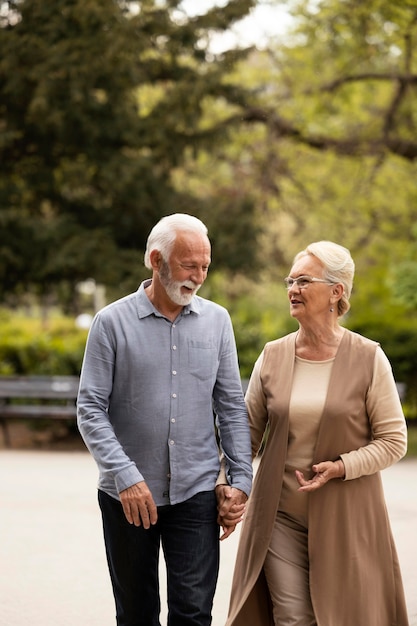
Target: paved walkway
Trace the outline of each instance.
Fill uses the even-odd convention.
[[[115,626],[112,595],[105,560],[99,512],[95,501],[96,469],[94,462],[87,452],[0,451],[0,623],[4,626]],[[387,501],[402,568],[410,617],[410,626],[417,626],[417,460],[404,460],[383,472]],[[224,626],[227,610],[231,579],[238,537],[238,532],[221,545],[221,567],[213,614],[213,626]],[[160,623],[167,623],[164,610]]]

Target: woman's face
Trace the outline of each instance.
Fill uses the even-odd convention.
[[[288,290],[288,294],[290,305],[290,312],[291,316],[302,322],[304,319],[310,321],[315,318],[320,319],[324,316],[330,316],[332,290],[335,285],[330,283],[313,281],[301,286],[296,281]],[[298,260],[290,270],[289,278],[296,279],[302,276],[324,280],[324,267],[320,261],[315,257],[311,255],[306,255]],[[337,306],[336,302],[333,306]]]

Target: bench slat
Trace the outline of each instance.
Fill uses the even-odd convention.
[[[34,418],[57,419],[72,419],[76,417],[76,407],[74,402],[74,405],[61,406],[51,405],[0,405],[0,418]]]
[[[47,399],[60,398],[67,399],[76,398],[78,391],[79,380],[77,376],[34,377],[3,377],[0,377],[0,398],[30,398]]]

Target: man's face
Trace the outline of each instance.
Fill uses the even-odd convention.
[[[210,254],[210,244],[208,238],[198,234],[185,232],[178,234],[170,255],[169,261],[162,260],[159,275],[161,283],[171,301],[180,306],[184,306],[190,303],[192,298],[204,282],[206,278],[211,259]]]

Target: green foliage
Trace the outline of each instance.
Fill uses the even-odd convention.
[[[86,341],[86,332],[76,328],[73,319],[63,318],[51,318],[46,327],[39,318],[29,318],[2,310],[0,310],[0,375],[79,375]]]
[[[138,256],[154,223],[163,215],[182,208],[195,213],[203,210],[196,201],[171,185],[171,171],[183,162],[185,151],[222,142],[226,137],[223,120],[202,121],[204,110],[217,101],[234,110],[244,98],[244,89],[228,84],[224,77],[245,52],[237,50],[215,56],[207,49],[211,32],[220,32],[246,14],[254,3],[250,0],[230,0],[224,7],[190,19],[181,12],[180,1],[149,0],[141,3],[107,0],[27,0],[2,3],[0,23],[0,208],[0,296],[30,289],[46,294],[64,281],[72,284],[90,277],[103,284],[128,284],[135,275],[137,285],[137,265],[131,261]]]
[[[417,265],[416,261],[404,261],[394,268],[392,274],[392,290],[394,295],[403,306],[408,310],[413,311],[417,311]]]
[[[298,325],[288,316],[288,303],[286,291],[284,285],[263,282],[261,278],[256,284],[242,274],[211,273],[203,289],[202,295],[215,301],[227,308],[232,318],[238,352],[241,375],[245,379],[249,378],[255,362],[266,342],[273,340],[295,329]]]
[[[417,426],[413,424],[413,425],[409,426],[408,431],[408,440],[407,457],[417,457]]]
[[[393,364],[396,378],[408,383],[407,412],[417,414],[415,346],[417,275],[417,153],[416,56],[413,44],[417,34],[416,1],[349,0],[291,1],[295,29],[270,43],[270,49],[213,54],[209,39],[248,12],[254,1],[234,0],[191,18],[182,13],[179,1],[146,0],[134,14],[138,3],[82,0],[3,2],[0,35],[0,294],[19,297],[29,289],[43,295],[52,289],[71,311],[75,283],[90,276],[106,285],[110,299],[133,290],[145,275],[141,265],[143,246],[150,228],[161,215],[180,210],[198,215],[208,224],[213,246],[213,266],[203,292],[228,307],[234,322],[243,377],[247,377],[264,343],[293,329],[281,280],[288,272],[295,254],[313,240],[331,239],[350,248],[357,267],[351,310],[345,324],[379,341]]]
[[[390,5],[377,0],[367,3],[349,0],[344,2],[291,2],[295,27],[286,37],[272,42],[268,51],[257,51],[232,74],[233,80],[242,82],[256,94],[252,107],[246,109],[246,127],[236,129],[229,144],[185,164],[181,182],[205,195],[215,193],[215,189],[227,189],[250,199],[256,207],[256,230],[248,231],[246,239],[248,246],[257,247],[262,268],[255,282],[243,286],[238,275],[224,282],[222,296],[234,319],[238,344],[244,347],[241,362],[244,372],[251,366],[245,362],[246,346],[250,347],[248,362],[267,339],[274,338],[264,329],[264,320],[275,314],[271,335],[280,336],[288,323],[288,312],[277,308],[271,297],[275,287],[288,272],[295,254],[313,240],[330,239],[349,247],[357,265],[351,312],[345,324],[380,341],[392,361],[396,377],[408,384],[407,412],[414,415],[417,366],[415,362],[417,213],[416,205],[417,148],[414,140],[417,115],[415,95],[416,58],[411,43],[416,34],[415,3],[401,2]],[[240,297],[236,292],[236,283],[241,287]]]
[[[392,303],[388,298],[383,306],[374,306],[371,288],[366,299],[367,307],[364,300],[359,294],[353,299],[355,312],[348,316],[347,326],[352,330],[379,342],[391,364],[396,381],[406,384],[406,396],[404,402],[404,413],[408,419],[417,419],[417,331],[416,316],[410,316],[406,309],[397,303]]]

